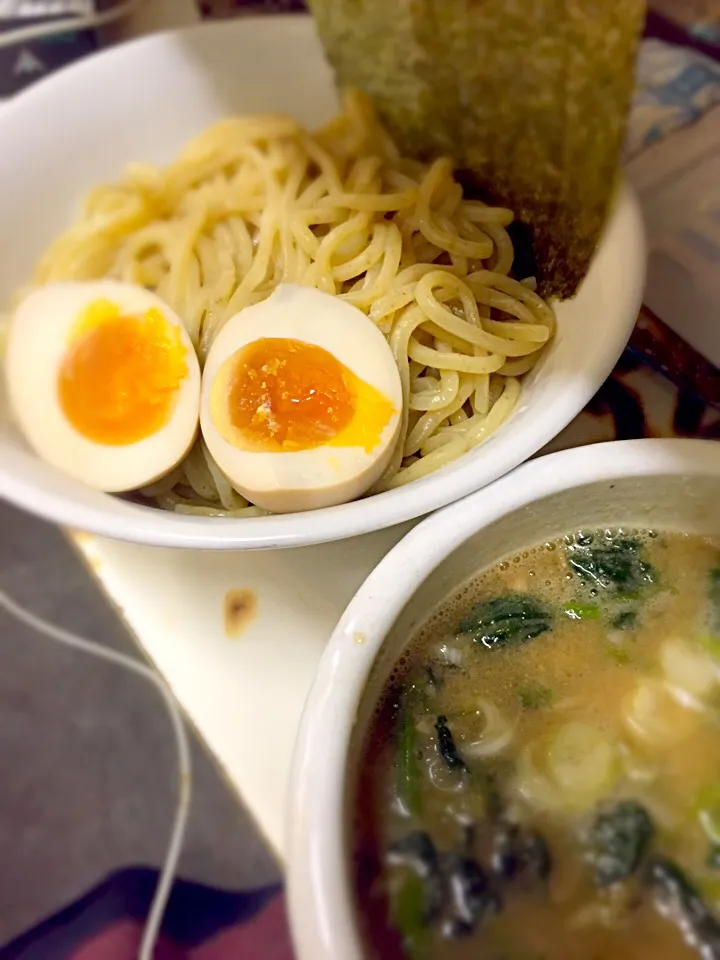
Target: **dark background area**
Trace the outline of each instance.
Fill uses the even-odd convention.
[[[111,871],[129,865],[159,865],[164,856],[175,807],[175,747],[169,721],[157,693],[147,683],[117,667],[68,650],[20,626],[0,610],[0,776],[0,945],[82,894]],[[135,656],[141,654],[61,532],[0,502],[0,587],[41,617]],[[194,737],[194,797],[189,829],[179,869],[183,877],[230,889],[254,888],[278,879],[279,872],[237,796],[232,793],[206,751]]]

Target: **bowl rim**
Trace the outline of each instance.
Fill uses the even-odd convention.
[[[324,651],[304,707],[294,753],[286,812],[288,907],[297,960],[364,960],[355,933],[356,924],[344,854],[343,836],[346,751],[351,737],[357,708],[373,664],[395,620],[418,587],[451,553],[488,525],[550,495],[593,483],[622,478],[658,476],[720,477],[720,442],[696,439],[641,439],[594,444],[553,453],[524,464],[491,485],[450,505],[422,521],[401,539],[372,571],[346,608]]]
[[[560,383],[537,412],[537,429],[518,429],[510,420],[490,441],[496,440],[486,458],[474,450],[436,473],[393,490],[340,505],[302,513],[245,518],[197,517],[171,513],[131,502],[120,503],[113,511],[105,508],[102,502],[86,503],[48,482],[33,481],[0,463],[0,497],[49,521],[87,532],[146,545],[208,549],[264,549],[314,544],[366,534],[426,515],[487,485],[537,452],[579,414],[616,364],[637,318],[644,283],[645,249],[644,231],[638,202],[628,185],[623,182],[606,229],[620,224],[632,256],[627,260],[628,278],[620,292],[614,318],[574,370],[572,380]],[[13,128],[31,113],[39,114],[59,98],[65,100],[81,81],[86,85],[119,76],[129,63],[135,68],[138,56],[150,60],[169,46],[214,43],[213,37],[236,35],[238,43],[252,43],[253,30],[273,35],[281,45],[284,31],[292,31],[293,42],[315,42],[311,17],[302,15],[288,17],[284,15],[202,23],[137,39],[78,61],[26,89],[0,109],[0,139],[12,143]],[[92,100],[81,115],[103,108],[101,98]]]

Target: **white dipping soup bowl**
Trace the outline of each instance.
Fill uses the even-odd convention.
[[[86,194],[97,184],[118,180],[128,162],[169,163],[190,139],[224,116],[284,111],[312,129],[331,119],[338,107],[334,83],[309,16],[243,18],[152,36],[89,58],[35,85],[0,108],[0,313],[9,308],[14,292],[31,278],[34,266],[54,237],[72,223]],[[0,498],[54,522],[100,535],[157,546],[220,549],[276,548],[337,540],[381,529],[431,512],[491,482],[540,450],[580,412],[617,363],[637,317],[644,282],[645,244],[639,209],[632,193],[624,185],[618,193],[589,272],[576,297],[557,306],[558,332],[535,369],[525,379],[519,403],[507,422],[486,443],[437,472],[405,486],[339,506],[302,513],[246,518],[222,518],[179,515],[94,490],[45,463],[29,449],[3,406],[0,373]]]
[[[350,858],[353,847],[350,834],[357,749],[388,677],[407,643],[440,603],[474,575],[507,556],[571,531],[624,525],[707,535],[720,534],[720,442],[693,440],[642,440],[607,443],[560,452],[530,462],[485,489],[433,515],[414,528],[377,566],[346,609],[324,653],[305,708],[294,759],[288,814],[289,907],[298,960],[360,960],[365,956],[359,936]]]

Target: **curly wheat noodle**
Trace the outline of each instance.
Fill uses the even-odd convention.
[[[520,392],[519,378],[532,368],[555,330],[553,310],[526,284],[509,276],[514,250],[505,228],[513,219],[511,211],[464,199],[449,162],[443,158],[428,165],[402,158],[363,97],[352,92],[345,97],[344,112],[319,132],[310,134],[288,117],[267,115],[223,121],[208,129],[164,169],[135,164],[120,183],[92,190],[79,221],[54,243],[37,268],[35,283],[113,277],[147,286],[168,301],[183,319],[202,364],[217,333],[234,313],[267,297],[281,281],[310,285],[345,299],[369,315],[388,340],[399,369],[403,392],[402,431],[389,466],[373,492],[389,489],[428,475],[487,439],[510,415]],[[262,513],[233,490],[199,442],[177,472],[142,492],[160,506],[186,514],[245,516]]]
[[[173,694],[165,682],[148,666],[123,654],[81,637],[44,620],[24,608],[0,589],[0,608],[13,618],[40,634],[71,649],[114,664],[142,677],[153,685],[161,695],[171,722],[177,750],[178,800],[164,864],[159,877],[138,953],[139,960],[152,960],[164,913],[170,894],[185,834],[191,799],[192,770],[189,745],[182,718]]]

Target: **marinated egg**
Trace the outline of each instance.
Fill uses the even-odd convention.
[[[387,341],[368,317],[347,302],[313,288],[281,284],[267,300],[244,309],[225,324],[212,346],[204,369],[201,405],[201,427],[207,447],[233,486],[253,503],[277,513],[313,509],[349,501],[363,494],[380,476],[388,463],[399,432],[402,394],[399,372]]]
[[[91,486],[107,492],[127,491],[148,483],[170,471],[185,455],[196,437],[199,413],[200,374],[198,361],[182,321],[159,297],[135,285],[106,280],[96,282],[51,284],[34,291],[22,303],[11,320],[6,356],[6,377],[9,396],[19,426],[36,452],[51,464]]]

